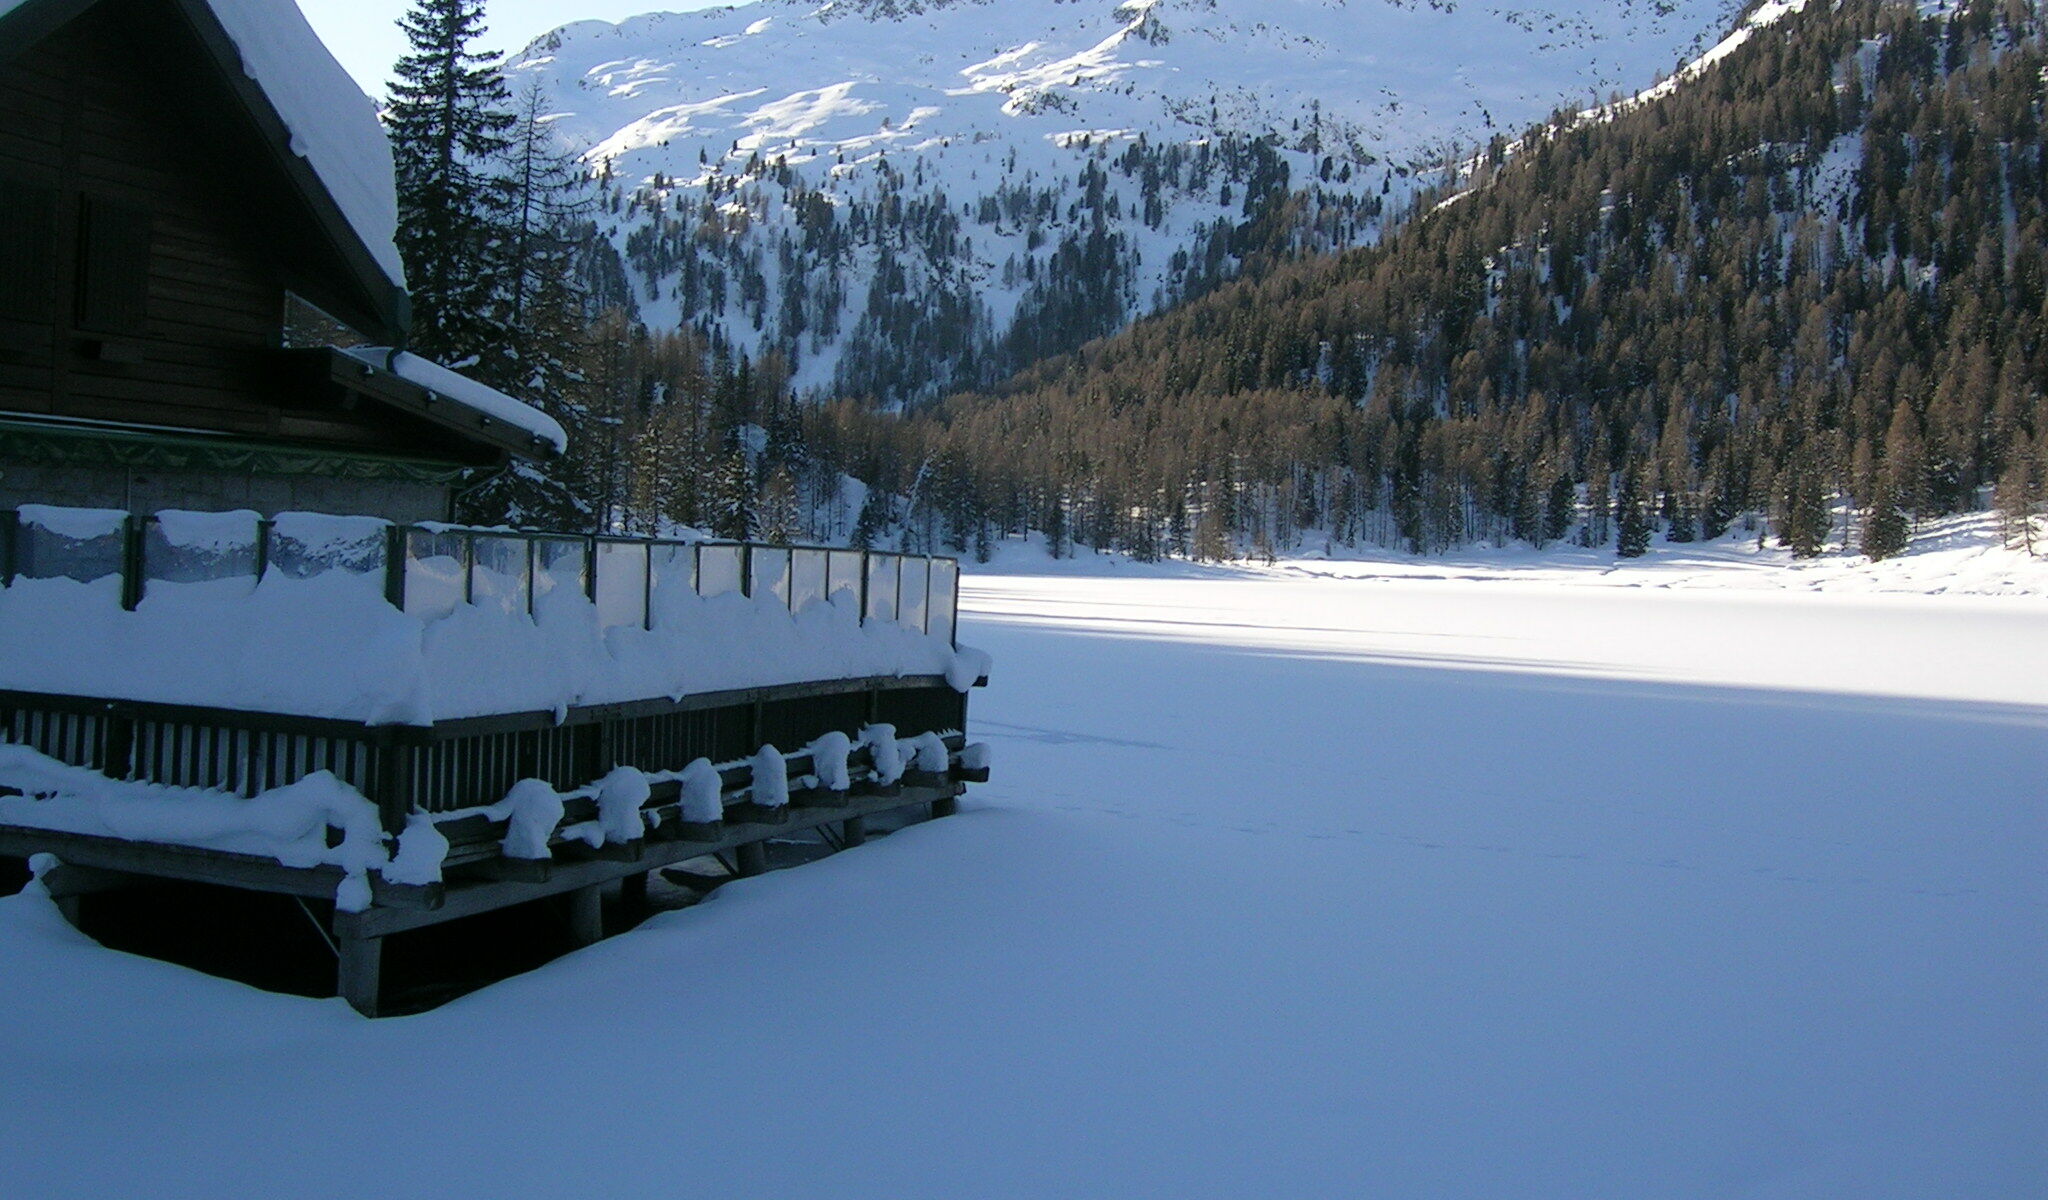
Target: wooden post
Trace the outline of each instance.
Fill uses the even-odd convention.
[[[934,819],[955,815],[958,810],[958,801],[956,796],[948,796],[931,801],[931,814]]]
[[[15,509],[0,510],[0,587],[11,587],[16,571],[17,546],[19,522],[18,513]]]
[[[396,838],[405,831],[413,805],[412,793],[416,748],[393,735],[388,728],[381,732],[382,744],[377,747],[376,794],[370,797],[378,806],[382,825],[386,833]]]
[[[648,895],[649,873],[643,872],[625,876],[620,882],[620,892],[621,904],[629,918],[636,920],[645,915],[648,909]]]
[[[385,594],[387,602],[402,612],[405,606],[405,566],[408,527],[394,524],[387,528],[385,555]]]
[[[257,524],[257,536],[254,567],[256,580],[259,584],[267,570],[270,558],[270,551],[274,521],[270,518],[259,517]]]
[[[844,847],[862,846],[866,840],[867,835],[864,817],[854,816],[846,819],[841,825],[841,840]]]
[[[122,561],[122,608],[132,612],[138,605],[144,591],[144,538],[146,519],[132,514],[125,518],[122,531],[123,540]]]
[[[765,842],[755,841],[741,844],[735,848],[736,874],[742,877],[761,876],[767,869],[765,847]]]
[[[591,884],[565,893],[571,941],[578,947],[591,945],[602,939],[602,884]]]
[[[380,1015],[382,937],[361,936],[354,931],[353,922],[343,919],[349,914],[343,914],[336,920],[337,970],[337,994],[363,1016],[373,1018]]]

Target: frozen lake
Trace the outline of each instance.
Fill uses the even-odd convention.
[[[996,777],[960,813],[808,867],[726,886],[709,902],[421,1016],[365,1024],[338,1003],[277,997],[81,943],[38,898],[0,901],[0,1175],[15,1195],[768,1196],[2005,1197],[2048,1194],[2048,604],[2039,599],[1586,587],[1555,579],[1387,578],[970,576],[964,639],[995,652],[994,687],[974,697],[974,736],[994,743]]]

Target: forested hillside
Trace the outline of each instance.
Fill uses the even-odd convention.
[[[2048,354],[2048,175],[2040,147],[2045,64],[2037,8],[2024,0],[1970,0],[1951,9],[1896,0],[1813,0],[1684,85],[1486,148],[1473,180],[1379,246],[1333,257],[1298,257],[1022,374],[994,393],[954,397],[932,418],[874,420],[844,407],[803,412],[807,461],[845,469],[907,500],[911,536],[967,549],[1001,531],[1042,530],[1063,544],[1202,557],[1290,549],[1305,535],[1429,551],[1471,541],[1580,539],[1640,554],[1658,529],[1677,542],[1761,519],[1798,554],[1847,541],[1880,556],[1897,550],[1911,518],[1999,503],[2018,510],[2040,495]],[[1847,528],[1830,513],[1838,497],[1858,513]]]
[[[1583,105],[1646,85],[1721,36],[1741,0],[1500,0],[1463,4],[1376,0],[759,0],[734,8],[573,23],[538,39],[502,64],[513,90],[537,89],[552,132],[602,176],[590,227],[606,268],[595,292],[654,331],[694,330],[731,357],[775,362],[802,397],[855,396],[882,407],[921,406],[956,390],[991,387],[1013,372],[1206,291],[1269,246],[1329,253],[1375,240],[1386,212],[1404,213],[1423,173],[1498,129],[1518,130],[1563,103]]]

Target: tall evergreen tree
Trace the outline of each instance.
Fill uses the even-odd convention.
[[[1616,499],[1617,558],[1636,558],[1646,554],[1651,540],[1652,529],[1647,492],[1638,467],[1632,462],[1625,471],[1620,489]]]
[[[499,164],[515,122],[495,56],[472,48],[483,31],[482,0],[418,0],[399,22],[411,48],[398,62],[386,120],[396,168],[399,214],[398,242],[415,308],[411,344],[417,352],[462,366],[477,360],[504,341],[506,320],[502,300],[511,201]]]
[[[1888,469],[1875,473],[1870,505],[1862,528],[1861,550],[1875,562],[1904,553],[1910,541],[1910,527],[1906,516],[1898,504],[1897,491]]]
[[[2001,522],[2003,537],[2006,544],[2034,554],[2036,543],[2035,519],[2040,504],[2041,490],[2033,448],[2022,433],[2016,439],[2008,454],[2008,463],[1996,484],[1995,503]]]
[[[1815,558],[1824,551],[1831,524],[1824,473],[1815,453],[1809,446],[1802,445],[1794,450],[1781,478],[1780,501],[1780,543],[1792,551],[1794,558]]]

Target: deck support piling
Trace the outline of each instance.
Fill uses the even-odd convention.
[[[957,796],[948,796],[932,800],[930,806],[933,819],[955,815],[958,810]]]
[[[627,923],[637,922],[648,913],[648,898],[649,872],[641,872],[623,877],[620,882],[620,900],[623,917]]]
[[[767,871],[765,841],[753,841],[735,847],[736,874],[742,877],[759,876]]]
[[[848,848],[864,844],[867,838],[866,822],[864,817],[854,816],[846,819],[841,825],[841,848]]]
[[[570,937],[573,944],[580,947],[594,944],[603,938],[602,913],[602,884],[589,884],[566,893],[565,897]]]
[[[381,964],[384,939],[380,936],[362,936],[354,930],[352,921],[344,919],[336,921],[337,975],[337,994],[365,1017],[378,1017],[381,989]]]

